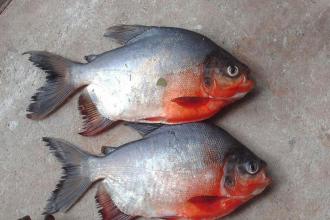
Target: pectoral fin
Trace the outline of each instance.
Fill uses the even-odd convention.
[[[236,209],[242,202],[238,199],[231,198],[218,196],[197,196],[188,200],[188,207],[192,210],[198,215],[207,218],[211,217],[215,217],[219,218],[229,214],[230,213]]]
[[[189,96],[185,97],[179,97],[171,100],[171,101],[176,103],[184,107],[197,107],[205,105],[210,101],[210,98],[206,97],[198,97]]]
[[[217,205],[221,199],[221,197],[215,196],[198,196],[196,197],[190,198],[188,202],[193,204],[197,207],[202,211],[206,211],[208,212],[213,210],[215,205]]]
[[[113,202],[104,184],[105,183],[100,183],[95,197],[97,205],[99,209],[99,212],[102,217],[103,220],[132,220],[138,218],[136,217],[127,215],[120,211]]]

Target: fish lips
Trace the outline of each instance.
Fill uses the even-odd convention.
[[[237,92],[240,93],[245,93],[245,94],[251,91],[255,86],[255,81],[251,80],[252,79],[247,79],[245,78],[242,83],[239,84],[237,88]]]
[[[228,97],[218,96],[209,96],[210,99],[214,101],[223,101],[232,102],[242,98],[248,93],[255,87],[255,83],[253,80],[247,79],[245,79],[235,88],[235,92],[236,91],[234,95]]]

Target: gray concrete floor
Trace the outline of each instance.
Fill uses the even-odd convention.
[[[217,116],[215,121],[230,132],[268,162],[270,171],[274,181],[273,187],[266,193],[225,219],[235,220],[240,219],[330,219],[330,88],[330,0],[273,0],[171,1],[130,1],[126,0],[100,1],[94,0],[74,1],[28,0],[22,1],[14,0],[0,16],[0,145],[0,219],[16,219],[29,213],[33,219],[42,219],[40,214],[50,193],[54,189],[61,172],[59,165],[40,140],[42,136],[60,137],[79,145],[85,149],[95,153],[99,152],[101,146],[111,143],[117,145],[139,137],[138,134],[123,125],[92,139],[77,135],[81,122],[77,108],[77,95],[52,116],[42,121],[32,121],[25,118],[25,110],[33,93],[45,81],[43,72],[32,66],[21,53],[28,50],[34,49],[51,51],[79,61],[87,54],[98,53],[115,48],[116,44],[101,36],[108,26],[125,23],[130,24],[161,25],[182,27],[197,31],[206,35],[249,65],[257,82],[257,88],[254,93],[239,103],[233,105]],[[95,189],[92,189],[69,213],[56,215],[57,219],[97,219],[97,214],[93,197]]]

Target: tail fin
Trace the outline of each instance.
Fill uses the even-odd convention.
[[[42,51],[29,51],[22,54],[30,54],[29,60],[34,63],[34,65],[45,71],[47,74],[46,80],[47,79],[46,83],[43,87],[39,88],[36,94],[31,98],[32,102],[27,109],[28,112],[27,117],[34,120],[43,119],[63,104],[74,92],[75,90],[84,85],[75,85],[72,79],[71,73],[73,65],[78,65],[79,63],[74,62],[57,55]]]
[[[88,158],[92,156],[81,150],[77,147],[65,141],[60,139],[50,138],[44,137],[43,139],[47,144],[49,146],[50,150],[62,164],[62,167],[64,171],[64,174],[61,179],[56,188],[53,192],[51,196],[48,200],[48,203],[45,209],[44,214],[52,214],[61,211],[67,212],[79,199],[88,189],[92,185],[93,181],[90,177],[90,171],[88,165]]]

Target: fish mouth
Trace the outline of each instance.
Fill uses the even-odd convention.
[[[232,102],[242,98],[248,93],[255,87],[255,82],[252,80],[248,79],[245,77],[242,81],[235,89],[236,91],[234,95],[228,97],[216,96],[209,96],[210,99],[214,101],[228,101]]]
[[[234,95],[228,98],[228,99],[233,100],[237,100],[242,98],[249,92],[239,92]]]
[[[266,167],[265,167],[261,170],[262,174],[262,182],[263,186],[267,187],[268,186],[272,183],[272,179],[268,176],[266,171]]]
[[[255,86],[255,82],[253,80],[247,79],[246,76],[243,80],[243,81],[238,87],[238,91],[241,92],[245,92],[247,93],[251,91]]]
[[[240,93],[236,93],[235,95],[228,97],[217,97],[209,96],[210,99],[214,101],[232,101],[240,99],[244,97],[248,92],[238,92]]]
[[[266,187],[267,186],[259,188],[258,188],[250,194],[253,195],[251,196],[255,196],[258,195],[264,191]]]
[[[250,194],[253,196],[257,195],[264,191],[272,182],[272,180],[267,174],[265,169],[264,167],[261,171],[261,179],[259,180],[258,187]]]

